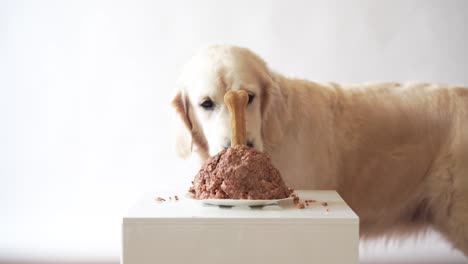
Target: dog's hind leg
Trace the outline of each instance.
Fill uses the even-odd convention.
[[[441,218],[436,220],[435,227],[447,240],[451,242],[454,247],[460,250],[468,257],[468,193],[460,194],[455,193],[453,197],[453,202],[446,210],[446,217],[441,216]]]
[[[452,155],[450,161],[451,165],[445,169],[443,174],[439,174],[437,182],[437,186],[433,185],[431,194],[435,194],[433,201],[434,203],[432,208],[433,216],[432,222],[435,228],[448,240],[452,243],[454,247],[460,250],[468,257],[468,147],[457,153],[459,155]],[[459,162],[465,160],[464,162]]]

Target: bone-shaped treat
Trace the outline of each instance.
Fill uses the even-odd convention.
[[[248,93],[242,89],[237,91],[229,91],[224,95],[224,100],[231,114],[231,126],[232,132],[231,143],[231,147],[238,145],[246,145],[247,141],[246,127],[245,112],[248,102]]]

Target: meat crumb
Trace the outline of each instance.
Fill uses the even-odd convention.
[[[322,205],[324,206],[328,206],[328,203],[327,202],[323,202]]]
[[[177,202],[179,199],[177,195],[174,196],[174,197]]]
[[[156,200],[154,201],[161,202],[167,201],[165,199],[161,197],[158,197],[154,199]]]
[[[296,204],[296,207],[300,209],[304,209],[305,207],[304,203],[300,202]]]
[[[294,204],[298,204],[299,202],[299,197],[295,196],[293,199]]]

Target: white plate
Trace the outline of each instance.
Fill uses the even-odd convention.
[[[204,204],[214,205],[221,206],[261,206],[277,204],[281,202],[292,201],[294,197],[290,197],[281,199],[257,200],[241,199],[194,199],[193,197],[190,193],[185,196],[190,199],[200,202]]]

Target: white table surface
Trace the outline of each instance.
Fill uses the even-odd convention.
[[[157,194],[157,192],[147,195],[130,209],[123,219],[123,223],[149,222],[155,219],[171,218],[184,219],[202,218],[204,219],[217,218],[234,219],[238,218],[261,219],[278,219],[282,218],[301,219],[307,219],[307,221],[334,223],[358,223],[358,217],[347,205],[335,191],[296,191],[302,202],[306,199],[313,199],[317,201],[304,209],[299,209],[290,201],[285,201],[277,205],[270,205],[259,208],[251,208],[247,206],[238,206],[227,208],[204,204],[200,201],[185,197],[185,194],[178,194],[179,201],[169,200],[167,196]],[[166,202],[156,202],[155,198],[159,196],[165,198]],[[328,206],[323,206],[321,202],[327,202]]]
[[[284,201],[279,204],[253,208],[246,206],[222,207],[204,204],[200,201],[187,198],[184,194],[168,194],[172,196],[178,195],[179,200],[169,200],[167,194],[154,193],[144,197],[132,207],[123,219],[122,228],[123,249],[122,263],[152,263],[157,260],[166,263],[185,263],[188,256],[192,263],[230,263],[234,264],[239,262],[254,263],[264,262],[274,264],[290,262],[297,263],[317,262],[331,264],[358,262],[359,231],[359,218],[346,204],[335,191],[295,191],[301,200],[317,200],[303,209],[296,208],[292,200]],[[158,202],[154,199],[160,195],[166,202]],[[321,205],[324,201],[328,205]]]

